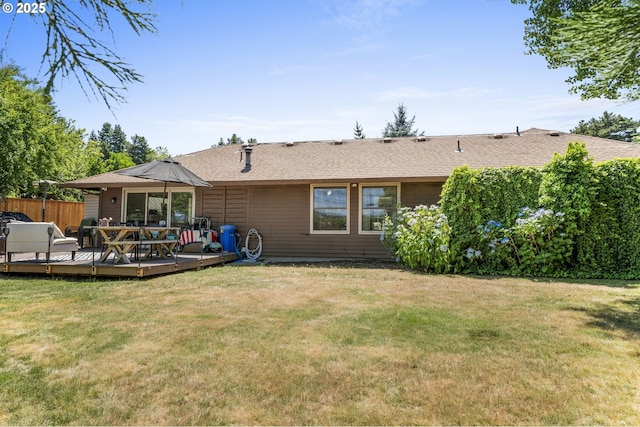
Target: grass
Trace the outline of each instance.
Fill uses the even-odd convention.
[[[419,424],[512,425],[516,424],[593,425],[640,424],[640,284],[620,282],[568,282],[521,279],[423,275],[397,269],[341,268],[322,266],[227,266],[140,281],[90,281],[13,277],[0,279],[0,424],[167,425],[261,424],[280,425],[406,425]]]

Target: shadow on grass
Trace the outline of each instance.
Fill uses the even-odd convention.
[[[588,308],[573,308],[573,310],[585,313],[593,319],[587,325],[602,330],[609,333],[621,332],[630,340],[640,340],[640,297],[622,300],[618,300],[615,304],[598,304],[597,306]]]

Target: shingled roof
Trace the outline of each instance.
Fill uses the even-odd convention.
[[[640,145],[601,138],[537,129],[530,129],[519,133],[421,137],[415,138],[373,139],[330,141],[313,141],[289,143],[264,143],[254,145],[251,160],[251,170],[242,172],[245,164],[241,156],[241,146],[235,145],[218,146],[201,151],[175,157],[179,162],[205,180],[215,185],[293,183],[327,181],[339,182],[392,181],[426,181],[443,182],[457,166],[467,165],[472,168],[517,166],[542,166],[550,161],[555,153],[564,154],[570,141],[584,142],[590,155],[596,162],[618,158],[640,158]],[[148,186],[152,181],[124,176],[112,172],[68,182],[65,186],[76,188],[93,188],[123,186]]]

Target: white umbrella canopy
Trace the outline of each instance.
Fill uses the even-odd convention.
[[[211,187],[211,184],[205,181],[175,160],[171,158],[163,160],[159,160],[148,163],[138,165],[115,172],[122,175],[155,180],[166,182],[182,183],[194,186],[205,187]]]

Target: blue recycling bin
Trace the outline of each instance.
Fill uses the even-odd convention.
[[[225,252],[236,252],[236,228],[234,225],[230,225],[226,224],[221,226],[219,230],[219,239],[222,246],[222,250]]]

